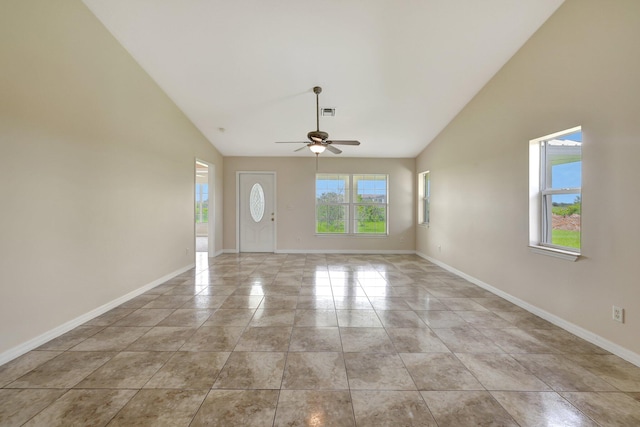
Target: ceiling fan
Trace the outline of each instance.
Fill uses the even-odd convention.
[[[319,110],[319,95],[322,91],[322,87],[316,86],[312,89],[316,96],[316,121],[317,125],[316,130],[308,132],[307,137],[310,142],[296,141],[289,141],[285,142],[279,141],[276,143],[301,143],[306,145],[317,156],[326,149],[335,154],[339,154],[343,152],[333,145],[351,145],[355,146],[360,145],[360,142],[355,140],[328,140],[329,136],[327,132],[321,131],[319,129],[319,119],[320,115]],[[306,147],[301,147],[301,148],[294,150],[294,152],[304,149]]]

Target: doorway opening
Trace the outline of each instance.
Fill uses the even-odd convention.
[[[213,257],[215,252],[214,247],[214,209],[213,200],[214,180],[213,165],[200,160],[196,160],[195,166],[195,251],[197,256]]]

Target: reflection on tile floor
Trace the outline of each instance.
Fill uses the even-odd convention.
[[[293,426],[468,426],[485,425],[524,426],[558,425],[577,426],[640,426],[640,368],[625,361],[414,255],[323,255],[241,254],[199,259],[197,267],[0,367],[0,426],[138,425]]]

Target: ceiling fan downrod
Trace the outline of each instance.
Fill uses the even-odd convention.
[[[318,86],[313,87],[313,91],[316,95],[316,113],[317,125],[316,132],[320,132],[319,127],[319,95],[322,91],[322,88]]]

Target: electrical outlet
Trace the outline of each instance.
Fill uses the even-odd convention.
[[[438,245],[438,251],[440,254],[441,250],[441,245]]]
[[[185,255],[187,255],[188,257],[189,253],[189,249],[187,248],[185,248]]]
[[[622,323],[624,323],[624,309],[620,307],[618,307],[614,305],[612,311],[612,316],[613,320]]]

